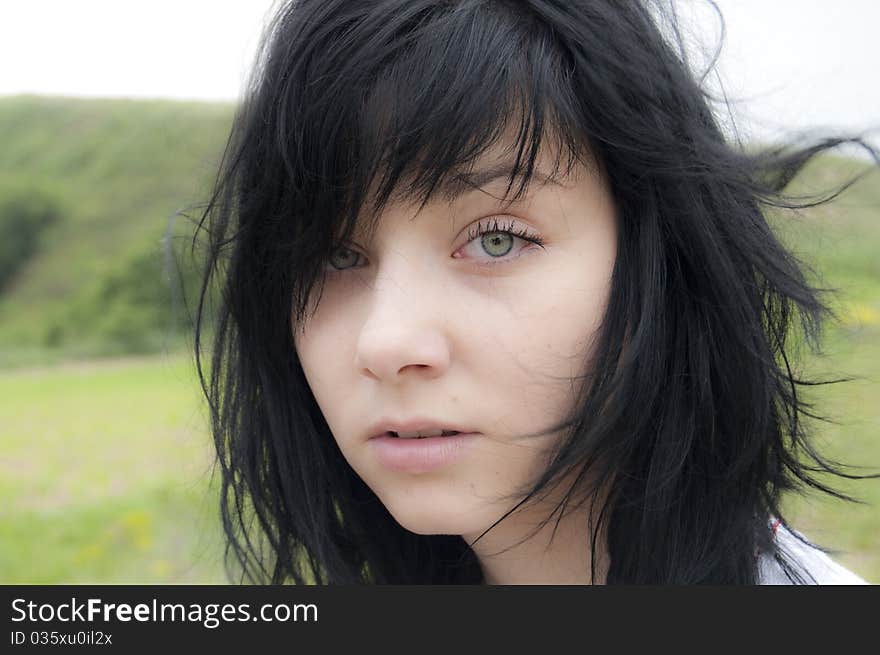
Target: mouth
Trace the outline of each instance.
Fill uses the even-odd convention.
[[[454,436],[461,433],[454,430],[430,430],[428,431],[406,432],[389,431],[380,436],[389,436],[394,438],[407,439],[423,439],[433,437],[443,437]]]
[[[465,457],[467,453],[480,439],[480,433],[436,429],[431,431],[411,433],[391,431],[386,431],[370,441],[372,452],[377,462],[387,469],[408,474],[421,474],[446,468],[461,458]]]

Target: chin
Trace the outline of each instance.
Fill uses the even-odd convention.
[[[424,512],[401,511],[395,511],[388,508],[392,515],[403,528],[413,533],[423,535],[459,535],[465,532],[459,521],[452,517],[428,510]]]
[[[413,533],[427,536],[432,535],[461,535],[476,532],[481,532],[488,524],[479,527],[470,524],[474,521],[466,521],[464,517],[466,510],[453,504],[439,505],[435,503],[416,503],[411,497],[408,502],[384,502],[386,507],[401,527]]]

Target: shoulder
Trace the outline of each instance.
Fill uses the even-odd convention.
[[[864,585],[869,583],[830,558],[826,553],[801,541],[795,534],[774,520],[775,537],[780,553],[809,584],[830,585]],[[759,558],[759,584],[772,585],[789,585],[798,583],[790,579],[782,567],[771,554],[762,553]]]

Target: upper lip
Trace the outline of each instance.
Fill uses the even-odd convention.
[[[472,430],[450,422],[428,418],[393,419],[387,418],[382,418],[371,426],[369,432],[369,438],[374,438],[379,437],[390,431],[397,432],[422,432],[439,429],[464,433],[470,433]]]

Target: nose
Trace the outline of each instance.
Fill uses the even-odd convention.
[[[412,377],[433,378],[441,376],[450,365],[450,344],[441,292],[432,281],[429,272],[409,266],[397,266],[394,273],[376,277],[371,289],[369,312],[364,321],[357,341],[355,365],[362,374],[387,383],[396,384]]]

